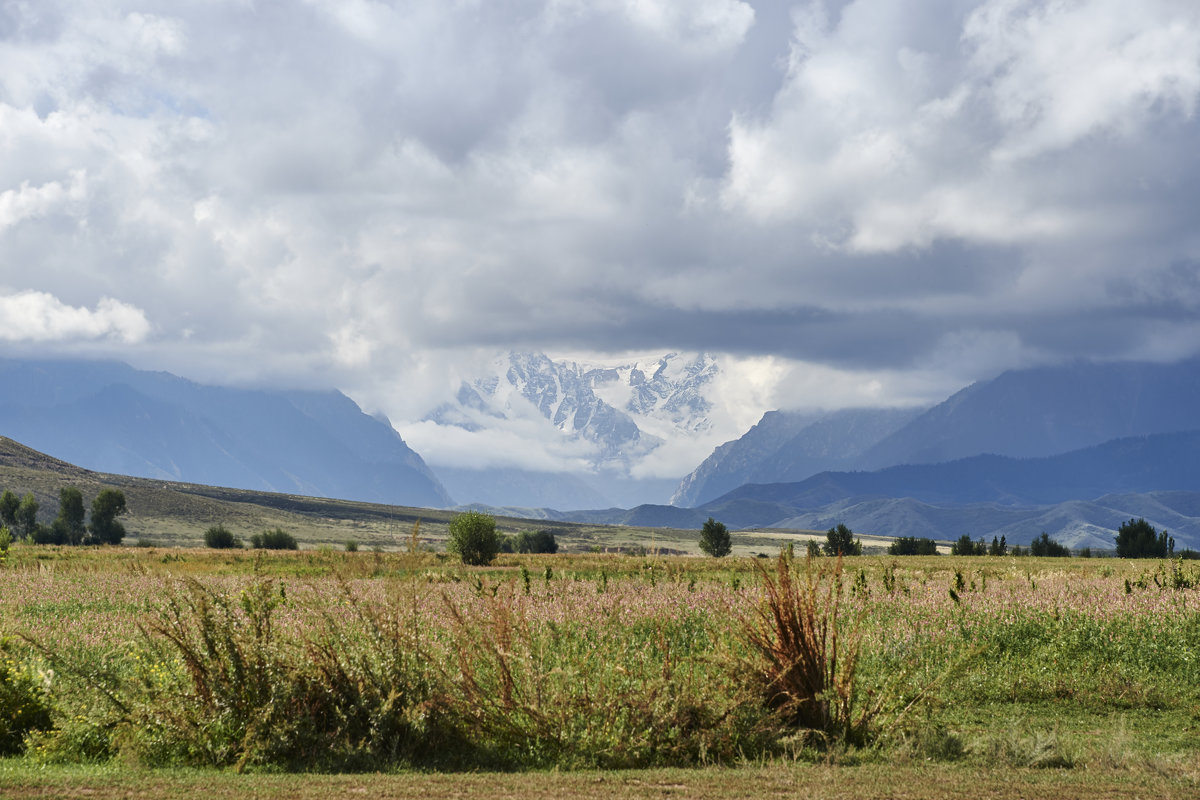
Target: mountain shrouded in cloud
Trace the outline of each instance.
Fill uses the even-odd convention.
[[[727,431],[737,429],[728,409],[716,406],[728,379],[712,356],[672,354],[617,364],[598,364],[551,358],[541,353],[510,353],[491,362],[486,372],[462,383],[452,401],[440,405],[421,422],[404,428],[416,447],[440,454],[432,462],[459,501],[515,505],[543,505],[561,508],[635,504],[666,499],[671,480],[686,472]],[[568,475],[554,492],[546,486],[555,472]],[[507,440],[512,447],[488,446]]]
[[[751,397],[712,400],[744,418],[718,442],[742,434],[768,409],[914,406],[938,401],[965,384],[1012,369],[1084,359],[1177,361],[1200,353],[1200,242],[1194,222],[1200,184],[1200,6],[1189,0],[967,0],[782,2],[623,0],[468,3],[323,0],[295,3],[43,0],[0,4],[0,340],[14,357],[109,357],[208,383],[341,389],[365,409],[384,413],[409,435],[502,353],[572,353],[577,363],[630,364],[638,353],[713,353]],[[463,462],[471,450],[534,472],[593,462],[600,439],[581,436],[552,453],[534,443],[548,420],[532,415],[489,438],[444,431],[419,450],[434,463]],[[647,451],[637,474],[680,477],[706,456],[679,466],[689,436],[638,423]]]

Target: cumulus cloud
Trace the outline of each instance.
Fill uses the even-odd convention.
[[[50,294],[34,291],[8,294],[0,294],[0,319],[4,320],[0,332],[0,339],[11,342],[54,342],[111,338],[127,343],[135,343],[144,339],[151,329],[142,310],[108,297],[101,298],[94,310],[69,306]]]

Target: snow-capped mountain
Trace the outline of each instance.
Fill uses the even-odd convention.
[[[710,429],[712,404],[705,396],[704,389],[720,371],[715,359],[703,354],[690,359],[671,353],[651,362],[640,361],[613,367],[553,359],[541,353],[511,353],[492,362],[492,373],[461,384],[453,403],[443,404],[427,417],[429,421],[475,431],[495,425],[497,421],[528,417],[532,409],[570,441],[585,444],[586,459],[595,467],[627,467],[675,435],[701,433]]]
[[[649,482],[632,476],[647,459],[667,452],[681,440],[712,436],[714,407],[709,395],[721,368],[711,355],[686,356],[675,353],[613,365],[554,359],[542,353],[513,353],[494,359],[479,376],[461,382],[453,399],[426,416],[423,422],[486,437],[508,434],[525,459],[513,458],[508,471],[499,465],[463,472],[464,463],[446,463],[444,472],[466,502],[488,495],[492,484],[502,479],[509,495],[522,496],[513,485],[520,475],[535,475],[536,490],[524,493],[546,505],[546,474],[571,473],[572,479],[581,479],[614,505],[638,498],[653,485],[655,501],[666,500],[668,482]],[[551,454],[569,466],[539,467],[528,456],[535,448]],[[579,492],[573,489],[562,501],[574,505]],[[437,467],[436,455],[430,460]]]

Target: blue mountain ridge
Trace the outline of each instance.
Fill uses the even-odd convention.
[[[0,433],[47,454],[91,470],[212,485],[423,507],[447,507],[454,503],[434,474],[387,422],[365,415],[353,401],[338,391],[271,391],[205,386],[162,372],[140,371],[120,362],[0,359],[0,386],[6,387],[0,405]]]

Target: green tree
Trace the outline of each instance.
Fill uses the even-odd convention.
[[[468,511],[459,514],[452,519],[449,528],[448,552],[458,554],[464,564],[478,566],[491,564],[499,550],[500,542],[496,529],[494,517],[480,512]]]
[[[889,547],[888,554],[895,556],[920,555],[938,555],[936,542],[930,538],[900,537],[893,541]]]
[[[1174,549],[1174,538],[1168,536],[1166,529],[1159,534],[1146,520],[1140,518],[1136,520],[1131,519],[1120,527],[1115,538],[1118,558],[1166,558],[1172,556]]]
[[[19,535],[23,538],[32,538],[38,526],[37,516],[40,506],[34,494],[30,491],[22,499],[16,513],[16,522]]]
[[[60,490],[59,510],[58,514],[52,525],[56,536],[62,544],[76,545],[82,543],[86,532],[86,527],[85,523],[86,513],[82,494],[79,489],[72,487],[65,487]]]
[[[951,546],[951,554],[963,556],[981,556],[987,554],[987,548],[982,539],[973,542],[968,534],[964,534]]]
[[[1008,547],[1005,536],[1002,535],[998,538],[994,536],[988,554],[994,556],[1005,556],[1008,552]]]
[[[702,527],[699,543],[700,549],[706,554],[713,557],[725,557],[731,552],[731,537],[726,525],[709,517]]]
[[[20,499],[10,490],[5,490],[0,497],[0,524],[13,530],[17,529],[16,513],[20,505]]]
[[[117,545],[122,541],[126,532],[124,526],[116,519],[127,511],[126,498],[120,489],[106,488],[101,490],[92,503],[91,518],[88,528],[90,533],[89,541],[104,544]]]
[[[1030,543],[1029,554],[1036,557],[1069,557],[1071,554],[1068,548],[1050,537],[1048,533],[1042,532],[1040,537],[1036,538]]]
[[[850,556],[861,555],[862,551],[861,541],[853,539],[853,531],[844,524],[840,524],[828,530],[826,536],[826,542],[823,547],[824,553],[829,556],[841,555]]]

